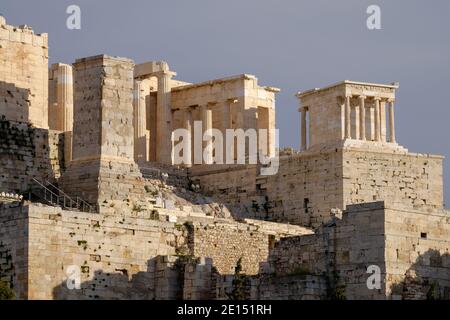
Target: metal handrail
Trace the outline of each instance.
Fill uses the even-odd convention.
[[[75,203],[76,207],[79,209],[81,209],[81,211],[86,212],[84,209],[87,207],[88,208],[88,212],[92,212],[93,209],[91,205],[82,199],[78,197],[74,198],[77,200],[74,200],[60,189],[54,185],[50,182],[46,180],[46,183],[57,190],[58,190],[59,194],[63,196],[64,196],[64,205],[67,197],[68,200],[70,200],[70,203]]]
[[[94,208],[88,203],[82,199],[78,197],[74,200],[61,190],[47,180],[46,183],[59,192],[59,196],[38,180],[33,177],[33,181],[41,187],[44,193],[44,200],[54,205],[60,206],[63,208],[68,208],[73,209],[75,208],[84,212],[93,212]],[[85,211],[87,207],[88,211]]]
[[[66,199],[70,201],[68,202],[71,204],[75,204],[77,208],[78,207],[78,203],[65,193],[57,187],[47,180],[46,179],[46,184],[50,185],[50,186],[58,191],[60,197],[63,197],[63,207],[67,207],[66,204]],[[72,207],[71,205],[70,207]]]

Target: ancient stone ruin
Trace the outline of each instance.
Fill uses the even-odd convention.
[[[260,85],[256,76],[245,74],[193,84],[174,79],[177,75],[164,60],[136,64],[130,59],[101,55],[79,59],[72,63],[48,64],[48,35],[36,34],[27,26],[11,26],[0,16],[0,279],[9,283],[19,299],[403,299],[450,298],[450,216],[443,204],[443,156],[412,153],[397,142],[395,132],[395,94],[400,85],[345,81],[323,88],[299,92],[300,150],[280,149],[275,134],[275,97],[279,89]],[[182,164],[173,162],[177,144],[172,133],[182,128],[190,135],[183,140]],[[251,161],[253,147],[278,167],[274,174],[262,174],[267,164]],[[239,137],[225,134],[232,129],[244,132],[243,162],[239,162]],[[223,141],[197,139],[196,129],[202,135],[214,132],[223,134]],[[218,161],[222,152],[235,163]]]

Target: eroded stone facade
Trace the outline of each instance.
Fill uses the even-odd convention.
[[[0,17],[0,116],[8,120],[30,123],[40,128],[48,128],[48,34],[35,34],[31,28],[25,25],[18,27],[7,25],[5,19]]]
[[[443,204],[442,156],[411,153],[396,141],[394,105],[398,84],[387,85],[346,81],[327,87],[300,92],[301,151],[279,152],[275,141],[269,135],[265,148],[270,157],[280,154],[278,171],[272,175],[261,175],[261,164],[218,164],[207,147],[210,142],[199,142],[213,164],[198,163],[192,154],[182,166],[174,166],[171,133],[179,127],[193,133],[195,121],[202,121],[203,129],[275,129],[275,88],[260,86],[255,76],[245,74],[193,84],[174,79],[176,75],[163,60],[136,64],[129,59],[100,55],[77,60],[73,65],[54,64],[48,73],[47,36],[36,36],[28,27],[13,28],[0,18],[0,67],[3,71],[0,80],[0,134],[0,278],[7,281],[21,299],[231,299],[238,288],[242,299],[405,299],[450,298],[449,215]],[[367,284],[370,265],[380,270],[380,287],[372,290]]]

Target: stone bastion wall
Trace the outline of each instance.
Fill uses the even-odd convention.
[[[18,297],[32,299],[76,298],[81,299],[111,299],[115,298],[130,299],[158,299],[175,298],[182,295],[183,286],[178,283],[179,267],[202,257],[211,259],[215,272],[219,275],[233,275],[238,259],[242,261],[242,272],[248,275],[258,275],[260,263],[267,261],[272,240],[286,234],[298,235],[312,231],[300,227],[274,227],[263,222],[236,222],[231,220],[202,217],[177,217],[165,209],[141,211],[110,215],[83,213],[37,204],[3,204],[0,210],[0,233],[1,277],[12,282]],[[81,290],[69,290],[66,282],[73,271],[80,276]]]

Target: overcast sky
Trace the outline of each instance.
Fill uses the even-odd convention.
[[[37,32],[49,32],[49,47],[50,63],[60,62],[71,63],[77,58],[103,53],[131,58],[138,63],[150,60],[166,60],[172,69],[178,73],[177,79],[192,82],[197,82],[242,73],[249,73],[257,76],[261,85],[275,86],[281,89],[277,99],[277,126],[280,130],[280,145],[299,147],[299,128],[298,103],[294,95],[298,91],[322,86],[346,79],[350,80],[385,83],[400,82],[396,103],[396,129],[398,142],[413,152],[440,154],[449,158],[445,163],[446,204],[450,202],[450,0],[421,1],[417,0],[341,0],[221,0],[121,0],[41,0],[37,1],[1,0],[0,11],[11,25],[28,24]],[[81,30],[67,30],[66,25],[66,9],[71,3],[81,7]],[[366,8],[374,3],[381,7],[381,30],[368,30],[366,26]]]

